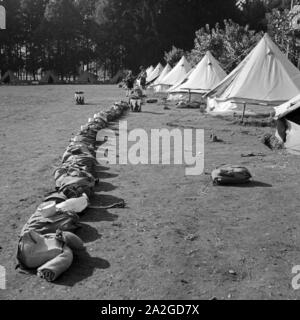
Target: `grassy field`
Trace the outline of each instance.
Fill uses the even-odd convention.
[[[19,233],[23,225],[42,200],[45,193],[52,190],[54,184],[52,173],[71,137],[87,119],[97,111],[115,101],[125,97],[122,90],[112,86],[38,86],[34,87],[0,87],[0,107],[1,117],[0,134],[2,150],[1,159],[0,264],[7,268],[7,289],[0,291],[0,298],[7,299],[208,299],[214,297],[221,299],[297,299],[300,293],[292,289],[292,266],[300,264],[299,243],[300,220],[299,197],[299,159],[282,151],[272,152],[260,143],[259,139],[265,132],[272,132],[273,128],[245,126],[218,118],[200,114],[198,110],[177,109],[173,105],[166,111],[162,104],[145,104],[142,113],[130,113],[127,117],[128,129],[143,128],[148,132],[154,128],[205,128],[205,172],[200,176],[185,176],[185,165],[114,165],[99,173],[100,182],[93,204],[103,203],[122,198],[128,206],[122,209],[89,209],[83,217],[84,226],[79,232],[88,250],[76,257],[71,268],[54,283],[48,283],[35,276],[16,273],[14,257]],[[247,165],[253,176],[253,182],[248,185],[233,187],[214,187],[210,181],[210,173],[213,168],[224,163]],[[73,96],[75,91],[83,87],[88,105],[74,106]],[[212,143],[209,138],[212,131],[224,142]],[[241,157],[242,153],[264,153],[258,157]]]

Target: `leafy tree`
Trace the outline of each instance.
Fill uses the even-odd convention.
[[[25,56],[24,58],[25,68],[28,72],[33,74],[34,78],[36,73],[40,66],[42,57],[41,53],[42,51],[41,40],[38,36],[36,32],[40,25],[43,19],[44,13],[48,0],[21,0],[20,6],[21,12],[21,20],[24,37]]]
[[[98,4],[99,15],[98,20],[104,31],[102,41],[111,43],[111,51],[117,53],[120,46],[125,47],[123,60],[126,67],[136,70],[139,65],[145,65],[154,64],[158,62],[166,51],[170,50],[173,45],[188,50],[192,49],[193,45],[193,35],[196,30],[207,22],[214,23],[228,17],[233,16],[238,19],[238,11],[235,5],[235,0],[227,0],[226,3],[222,0],[148,0],[111,0],[109,1],[101,0]]]
[[[73,3],[76,8],[77,8],[84,19],[88,19],[95,18],[96,8],[97,4],[97,0],[73,0]]]
[[[22,43],[24,42],[20,16],[21,16],[20,9],[20,0],[3,0],[1,4],[5,7],[6,11],[6,30],[0,30],[0,62],[1,70],[2,74],[9,69],[17,71],[23,67],[23,62]]]
[[[241,0],[237,2],[238,7],[240,10],[241,16],[241,20],[242,24],[247,24],[252,29],[258,30],[262,30],[266,31],[267,26],[266,25],[266,21],[265,16],[268,9],[267,5],[267,1],[259,0]]]
[[[171,50],[169,52],[165,52],[164,59],[167,62],[165,63],[169,63],[171,67],[174,67],[178,61],[182,58],[183,55],[186,55],[185,51],[182,49],[176,48],[174,45]]]
[[[267,8],[268,11],[271,11],[272,9],[276,9],[280,10],[289,9],[291,8],[291,4],[292,0],[261,0]],[[294,0],[294,5],[297,1]]]
[[[280,21],[280,28],[276,31],[277,15],[285,17],[285,9],[289,9],[292,0],[135,0],[2,0],[7,12],[7,29],[0,32],[0,61],[2,72],[11,69],[18,71],[23,68],[34,75],[39,68],[52,69],[63,77],[76,74],[81,63],[88,65],[96,61],[112,74],[120,68],[129,68],[136,72],[140,65],[157,64],[167,51],[166,59],[172,63],[176,61],[176,47],[186,51],[191,51],[189,55],[192,63],[197,63],[208,48],[225,66],[230,63],[231,69],[256,40],[255,32],[249,30],[270,30],[273,37],[283,47],[288,47],[291,58],[297,52],[294,42],[288,38],[284,23]],[[279,13],[272,12],[274,6]],[[265,11],[270,15],[265,18]]]
[[[57,72],[62,78],[65,76],[75,75],[80,64],[80,55],[78,54],[81,50],[83,38],[82,34],[83,26],[83,19],[78,9],[74,5],[71,0],[50,0],[46,6],[43,20],[38,31],[39,36],[43,35],[44,38],[43,45],[45,49],[45,56],[43,60],[43,68],[57,71]]]
[[[293,63],[299,66],[299,56],[300,52],[299,43],[297,43],[297,40],[293,33],[292,27],[290,23],[292,19],[294,14],[287,9],[283,10],[274,9],[266,15],[268,25],[268,32],[275,42],[279,47],[281,51],[287,54]]]
[[[251,50],[261,37],[261,33],[257,33],[246,26],[244,27],[230,20],[224,20],[224,28],[221,28],[217,23],[213,29],[208,25],[204,28],[202,28],[196,32],[195,45],[190,54],[190,59],[192,64],[196,64],[205,54],[207,50],[211,51],[215,58],[219,60],[223,67],[229,71],[239,64],[246,55]]]

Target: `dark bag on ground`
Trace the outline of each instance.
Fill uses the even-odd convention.
[[[142,101],[141,99],[131,98],[130,101],[130,105],[131,111],[136,112],[141,112]]]
[[[248,183],[252,177],[249,171],[246,167],[244,167],[237,165],[224,165],[213,170],[211,174],[212,180],[213,180],[213,184],[217,185],[234,184],[239,184]]]

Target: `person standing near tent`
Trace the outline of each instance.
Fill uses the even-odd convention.
[[[125,82],[127,90],[126,96],[129,96],[132,89],[133,89],[134,83],[134,78],[131,70],[130,69],[126,77],[125,78]]]
[[[140,78],[140,85],[143,91],[144,90],[146,89],[146,83],[147,75],[146,71],[142,65],[140,68],[140,73],[138,77],[139,80]]]

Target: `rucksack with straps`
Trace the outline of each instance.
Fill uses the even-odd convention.
[[[231,184],[239,184],[248,183],[252,177],[248,169],[245,167],[237,165],[224,165],[217,168],[212,171],[211,175],[213,182],[214,185]]]

